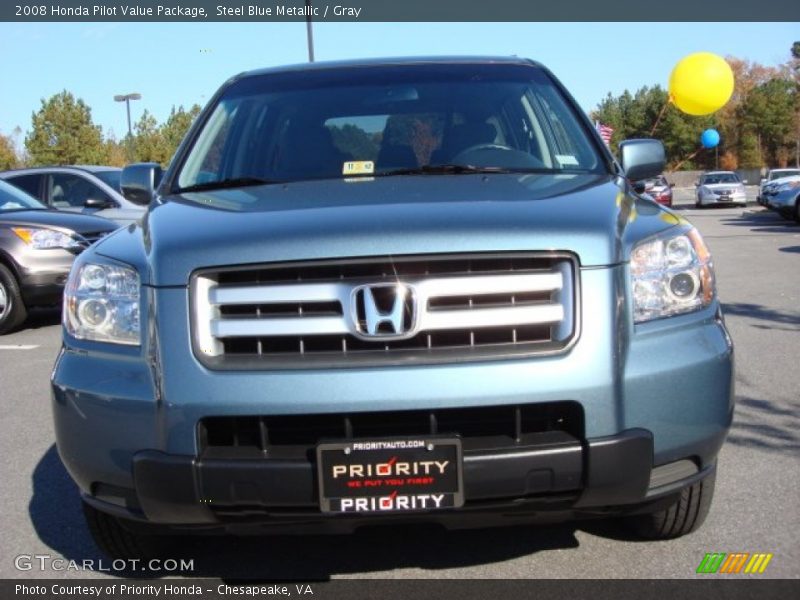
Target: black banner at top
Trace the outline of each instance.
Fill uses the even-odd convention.
[[[312,20],[316,22],[542,22],[573,21],[604,22],[787,22],[800,21],[800,0],[765,0],[738,2],[727,0],[671,0],[667,2],[651,2],[646,0],[403,0],[6,0],[0,4],[0,20],[22,22],[168,22],[173,21],[196,22],[271,22]],[[632,46],[646,41],[631,34]]]

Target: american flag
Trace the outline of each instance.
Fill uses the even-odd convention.
[[[607,146],[610,146],[610,142],[614,129],[607,125],[601,124],[598,120],[595,124],[596,129],[601,137],[603,139]]]

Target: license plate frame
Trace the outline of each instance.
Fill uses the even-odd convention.
[[[453,436],[410,436],[401,438],[379,438],[327,441],[318,444],[316,450],[316,467],[318,482],[320,511],[326,514],[357,514],[366,515],[407,513],[458,508],[464,505],[463,454],[461,439]]]

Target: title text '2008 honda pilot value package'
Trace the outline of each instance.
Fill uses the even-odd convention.
[[[114,556],[138,554],[165,533],[350,531],[362,525],[420,520],[460,527],[597,516],[619,517],[647,539],[676,537],[698,528],[710,508],[718,453],[732,420],[733,349],[721,316],[710,255],[699,233],[676,213],[635,195],[629,182],[660,174],[664,164],[663,146],[653,139],[623,142],[617,164],[572,98],[544,67],[522,59],[455,59],[316,64],[246,73],[227,81],[197,120],[164,175],[153,164],[132,165],[123,174],[125,194],[140,202],[152,201],[143,223],[118,231],[79,256],[65,292],[64,343],[52,375],[53,403],[59,454],[82,494],[87,521],[100,546]]]

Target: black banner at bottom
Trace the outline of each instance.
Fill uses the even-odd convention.
[[[17,580],[0,580],[0,599],[56,600],[90,598],[105,600],[125,600],[186,599],[219,600],[235,598],[341,600],[360,598],[378,598],[382,600],[422,600],[457,597],[461,600],[483,600],[490,597],[494,600],[516,599],[557,600],[588,598],[595,600],[661,600],[707,600],[721,598],[728,600],[759,600],[796,598],[800,593],[800,580],[728,580],[724,579],[704,580],[460,580],[456,579],[336,580],[321,582],[290,582],[224,581],[209,579],[122,580],[108,579]]]

